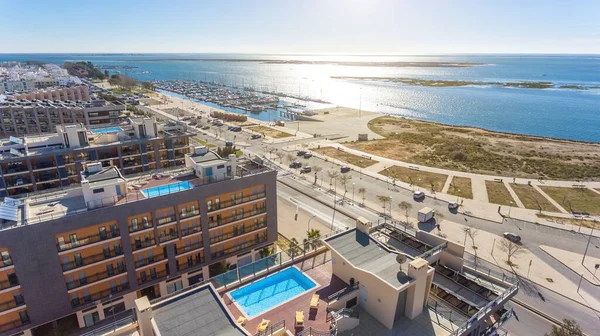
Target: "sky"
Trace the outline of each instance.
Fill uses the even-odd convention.
[[[395,55],[477,53],[600,53],[600,0],[561,1],[515,0],[494,1],[480,0],[281,0],[190,0],[186,1],[128,0],[79,1],[55,0],[0,0],[0,53],[253,53],[276,54],[391,54]]]

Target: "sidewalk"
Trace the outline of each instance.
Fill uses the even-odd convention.
[[[582,265],[583,255],[548,246],[542,245],[539,247],[541,249],[566,267],[570,269],[575,273],[583,275],[584,279],[597,286],[600,286],[600,278],[599,280],[600,273],[595,267],[595,265],[600,265],[600,258],[596,258],[591,256],[586,256],[584,263]],[[594,248],[594,245],[589,247]]]

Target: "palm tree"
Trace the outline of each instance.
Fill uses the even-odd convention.
[[[328,176],[330,179],[330,189],[331,189],[333,182],[334,178],[335,180],[339,174],[337,171],[328,171]]]
[[[408,216],[408,211],[412,209],[412,204],[408,202],[404,201],[400,203],[399,202],[398,207],[405,212],[406,221],[407,225],[409,223]]]
[[[318,240],[322,237],[321,236],[320,230],[316,229],[313,228],[308,231],[306,231],[307,236],[308,237],[303,240],[304,245],[315,249],[320,245],[320,241]]]
[[[366,188],[362,187],[358,189],[358,193],[362,196],[362,204],[364,205],[365,200]]]
[[[340,183],[344,188],[344,194],[343,196],[345,199],[347,191],[347,186],[349,182],[352,178],[352,176],[347,174],[343,174],[339,176],[338,179],[340,182]]]
[[[378,195],[377,197],[378,199],[382,204],[383,212],[385,216],[385,214],[386,204],[390,202],[391,201],[391,197],[383,195]]]

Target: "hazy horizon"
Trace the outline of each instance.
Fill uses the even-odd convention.
[[[239,0],[191,2],[175,0],[169,2],[148,0],[86,2],[84,7],[65,0],[52,1],[32,0],[28,1],[3,1],[2,8],[4,13],[11,13],[0,20],[0,30],[4,32],[4,42],[0,47],[0,53],[162,53],[166,50],[173,50],[177,53],[217,53],[309,55],[400,55],[404,56],[427,55],[484,54],[600,54],[600,1],[584,0],[573,3],[555,3],[539,0],[523,1],[484,2],[473,0],[429,2],[382,0],[309,0],[289,3],[274,0],[254,1]]]

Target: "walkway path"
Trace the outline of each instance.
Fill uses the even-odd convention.
[[[548,201],[562,213],[567,214],[569,214],[569,212],[564,209],[561,205],[548,195],[537,185],[533,184],[534,189],[537,191]]]
[[[517,206],[521,208],[525,208],[524,204],[522,202],[506,180],[503,180],[503,183],[506,188],[515,202],[516,202]]]
[[[443,193],[448,193],[448,190],[451,184],[452,178],[453,180],[453,175],[448,175],[448,176],[444,185],[444,186],[441,191]]]

